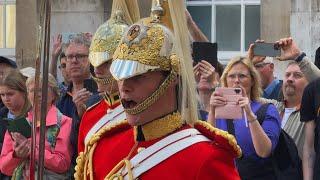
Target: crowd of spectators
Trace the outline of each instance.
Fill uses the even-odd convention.
[[[254,44],[249,45],[247,57],[232,57],[224,69],[222,64],[215,65],[211,64],[205,59],[194,65],[194,74],[197,84],[198,98],[194,100],[199,102],[199,119],[209,122],[213,126],[233,134],[243,152],[243,158],[236,162],[241,177],[245,179],[260,178],[275,179],[271,169],[270,158],[278,142],[281,128],[287,132],[295,142],[303,164],[303,175],[306,180],[320,178],[320,144],[319,140],[320,122],[320,97],[319,93],[320,85],[320,71],[299,48],[292,38],[283,38],[276,42],[281,48],[281,57],[263,57],[254,55]],[[96,68],[94,72],[90,71],[89,50],[91,38],[88,34],[80,33],[75,35],[66,43],[62,43],[62,36],[58,35],[54,40],[50,69],[47,100],[48,100],[46,126],[45,161],[45,173],[60,179],[68,179],[73,177],[75,163],[78,152],[78,137],[81,118],[86,112],[89,99],[97,95],[96,93],[109,90],[93,80],[95,73],[99,78],[99,72],[109,68],[110,64]],[[30,140],[19,133],[11,133],[7,130],[8,122],[21,118],[26,118],[30,124],[39,122],[40,117],[33,117],[34,107],[34,95],[35,82],[34,71],[19,69],[13,60],[0,56],[0,151],[0,179],[8,179],[12,176],[16,178],[29,176]],[[223,95],[215,91],[216,87],[242,88],[242,96],[237,102],[243,109],[243,118],[232,121],[233,120],[215,118],[215,107],[226,105],[227,100]],[[188,12],[187,19],[190,33],[194,41],[209,41],[198,28]],[[284,71],[284,77],[274,77],[274,61],[284,61],[290,61]],[[268,107],[262,125],[257,120],[257,111],[265,103],[271,103]],[[242,161],[251,161],[254,166],[242,166]],[[61,73],[62,80],[59,84],[56,80],[58,73]],[[114,87],[112,92],[119,90]],[[233,132],[229,131],[232,125]],[[316,65],[320,61],[316,59]],[[41,101],[41,93],[38,97]],[[39,136],[38,130],[35,136]],[[81,150],[84,144],[80,144]],[[316,58],[318,58],[319,49]]]

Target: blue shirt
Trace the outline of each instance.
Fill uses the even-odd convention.
[[[15,119],[15,115],[13,114],[9,111],[7,115],[7,118],[12,119],[12,120]]]
[[[257,160],[257,161],[265,159],[258,156],[255,151],[253,144],[249,127],[246,127],[244,118],[240,119],[237,119],[232,122],[234,122],[234,126],[236,139],[239,145],[242,150],[243,156],[250,156]],[[279,137],[281,128],[280,123],[280,117],[276,107],[272,104],[268,107],[265,118],[263,122],[262,127],[266,134],[269,138],[271,140],[272,146],[272,152],[276,146],[278,142]],[[217,119],[216,122],[216,127],[223,130],[228,131],[227,126],[226,120],[222,119]],[[253,101],[251,103],[251,108],[253,112],[255,112],[259,109],[261,105],[259,102]]]
[[[279,96],[281,92],[282,83],[283,82],[277,79],[274,79],[263,91],[263,97],[267,99],[272,99],[279,100]]]

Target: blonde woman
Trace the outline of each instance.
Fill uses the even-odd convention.
[[[222,87],[241,88],[244,96],[240,98],[238,102],[240,106],[244,109],[244,114],[242,119],[231,120],[221,119],[215,119],[215,108],[226,104],[226,98],[217,92],[214,92],[210,100],[210,111],[208,121],[217,128],[230,131],[230,126],[233,126],[235,136],[238,143],[242,150],[243,154],[242,158],[237,161],[237,167],[242,179],[275,179],[273,172],[271,161],[269,157],[276,146],[279,138],[280,130],[280,119],[278,111],[274,105],[268,105],[262,125],[260,125],[256,115],[257,110],[263,105],[259,101],[261,92],[260,85],[260,79],[258,74],[250,60],[243,57],[235,57],[229,62],[224,71],[221,78]],[[248,120],[243,120],[245,116]]]

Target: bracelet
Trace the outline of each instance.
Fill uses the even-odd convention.
[[[257,121],[257,117],[258,116],[254,115],[253,120],[247,120],[248,123],[252,123],[256,121]]]
[[[299,63],[300,62],[301,62],[306,55],[303,51],[295,60],[295,61]]]

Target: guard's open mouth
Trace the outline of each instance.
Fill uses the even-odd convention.
[[[123,106],[125,109],[129,109],[134,108],[137,104],[137,102],[130,100],[122,99],[121,102]]]

